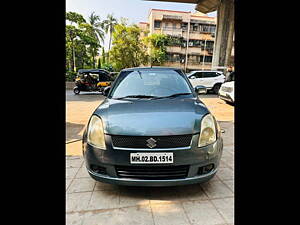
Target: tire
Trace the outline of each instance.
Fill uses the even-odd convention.
[[[220,90],[221,85],[222,84],[218,83],[214,85],[213,89],[212,89],[215,94],[218,94],[219,92],[219,88]]]
[[[81,92],[80,91],[76,86],[73,90],[74,94],[77,95]]]

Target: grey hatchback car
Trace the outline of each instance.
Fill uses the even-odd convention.
[[[99,181],[120,185],[143,186],[168,186],[198,183],[208,181],[216,174],[222,153],[223,145],[220,128],[215,118],[197,96],[207,90],[202,85],[193,88],[186,76],[179,68],[150,67],[125,69],[121,71],[111,87],[105,91],[105,99],[92,114],[83,135],[83,153],[87,170],[91,177]]]

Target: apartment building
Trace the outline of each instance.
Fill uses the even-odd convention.
[[[154,33],[160,33],[172,36],[174,41],[167,48],[167,62],[165,62],[164,66],[176,67],[181,68],[189,72],[195,70],[200,70],[202,69],[207,70],[211,69],[215,34],[216,30],[216,18],[206,16],[208,15],[198,12],[194,13],[183,11],[179,11],[156,9],[151,9],[148,18],[148,22],[143,22],[139,23],[139,27],[144,31],[146,31],[143,35],[147,34],[150,35]]]

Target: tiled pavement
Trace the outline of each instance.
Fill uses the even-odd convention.
[[[224,149],[219,170],[214,178],[207,183],[174,187],[129,187],[112,185],[94,181],[88,174],[81,156],[77,156],[67,157],[66,164],[66,217],[67,225],[142,225],[213,225],[234,224],[233,204],[234,200],[233,181],[234,158],[233,139],[233,122],[221,122],[220,125],[226,131],[223,135],[224,143]]]

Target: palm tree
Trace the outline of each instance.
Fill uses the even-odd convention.
[[[117,23],[118,23],[116,18],[113,17],[113,14],[108,14],[107,17],[107,19],[102,22],[102,26],[107,34],[109,31],[110,36],[109,41],[109,50],[110,52],[111,44],[111,40],[113,31],[114,33],[114,28]]]
[[[94,36],[98,41],[99,46],[101,47],[101,43],[105,42],[104,41],[104,33],[102,29],[102,24],[98,15],[95,15],[95,11],[94,13],[93,11],[89,17],[89,22],[91,26],[92,30],[92,32]],[[93,55],[93,63],[95,66],[95,53]],[[97,49],[93,49],[95,50],[92,52],[97,52]]]
[[[95,34],[100,44],[101,41],[103,44],[104,38],[104,33],[102,29],[100,28],[102,28],[102,24],[100,20],[100,17],[97,15],[95,15],[95,11],[94,13],[93,11],[89,17],[89,22],[90,24],[93,28]]]

